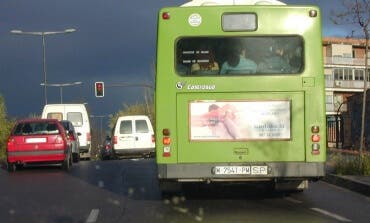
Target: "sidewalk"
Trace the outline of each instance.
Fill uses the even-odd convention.
[[[348,189],[352,191],[357,192],[370,197],[370,176],[356,176],[340,175],[336,175],[331,173],[327,173],[323,180],[331,184],[332,184]]]
[[[355,192],[357,192],[370,197],[370,176],[345,175],[338,175],[334,173],[333,167],[329,160],[326,165],[326,175],[323,180],[331,184],[345,188]],[[354,155],[357,153],[352,151],[342,150],[332,149],[332,152],[338,152],[342,154]]]

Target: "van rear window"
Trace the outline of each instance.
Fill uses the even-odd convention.
[[[121,121],[120,126],[120,134],[132,134],[132,122],[129,120],[123,120],[125,121]]]
[[[68,112],[67,115],[67,120],[69,120],[76,128],[76,126],[78,127],[83,125],[83,120],[82,113],[78,112]]]
[[[136,127],[136,132],[139,133],[148,133],[149,131],[148,126],[146,120],[137,120],[135,121]]]
[[[47,116],[48,119],[56,119],[60,121],[63,120],[63,114],[61,113],[48,113]]]

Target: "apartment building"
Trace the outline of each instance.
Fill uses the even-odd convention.
[[[357,93],[362,93],[364,89],[365,79],[368,87],[370,86],[370,80],[369,76],[365,78],[365,40],[363,39],[325,37],[323,41],[324,69],[326,84],[326,112],[328,124],[328,147],[351,147],[353,144],[351,140],[351,117],[349,117],[347,106],[347,98]],[[368,53],[367,60],[370,65],[370,55]]]

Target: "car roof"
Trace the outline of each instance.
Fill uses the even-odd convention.
[[[18,123],[29,122],[58,122],[58,120],[56,119],[50,119],[34,118],[29,118],[25,119],[22,119],[17,121]]]
[[[72,122],[68,120],[62,120],[59,122],[64,123],[71,123],[72,125]]]

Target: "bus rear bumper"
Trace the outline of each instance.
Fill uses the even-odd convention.
[[[259,181],[284,180],[303,179],[316,180],[325,176],[325,164],[322,162],[313,162],[309,163],[297,162],[282,163],[276,162],[271,163],[267,162],[268,163],[217,163],[195,164],[158,164],[158,176],[159,180],[172,180],[180,182],[190,182],[233,181]],[[242,173],[228,172],[224,174],[219,171],[220,167],[224,169],[226,167],[237,168],[244,167],[248,170]],[[258,171],[253,171],[254,167]]]

